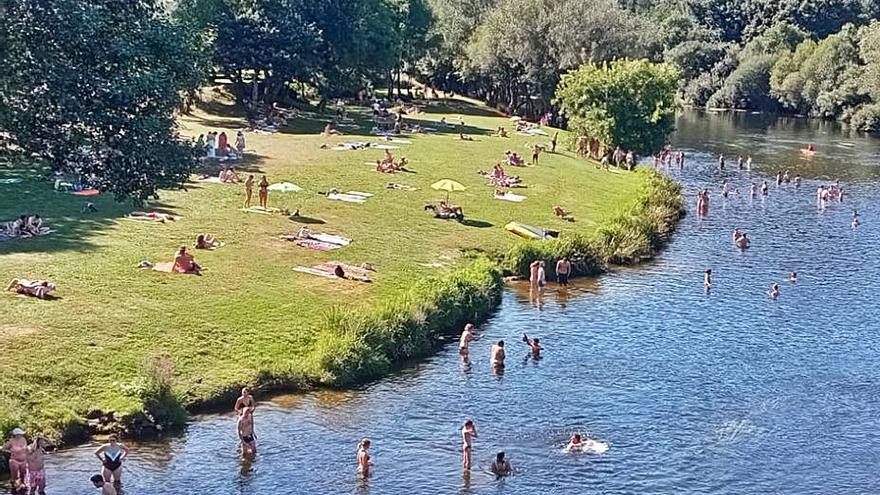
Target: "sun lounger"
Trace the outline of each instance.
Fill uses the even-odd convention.
[[[524,202],[527,198],[526,196],[518,195],[510,192],[502,194],[494,194],[494,199],[502,200],[506,201],[515,202]]]

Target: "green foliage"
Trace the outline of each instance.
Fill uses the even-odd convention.
[[[748,59],[739,64],[735,70],[725,80],[721,87],[707,102],[707,107],[718,108],[751,108],[767,110],[774,108],[774,102],[769,97],[770,82],[769,84],[770,72],[776,59],[774,55],[759,55]]]
[[[0,28],[0,55],[4,68],[0,73],[0,131],[7,133],[9,143],[31,156],[43,159],[54,169],[75,175],[82,181],[114,195],[142,200],[156,194],[157,190],[181,187],[195,163],[195,149],[177,139],[173,114],[180,102],[180,94],[201,84],[204,65],[202,38],[163,17],[157,3],[151,0],[113,1],[50,0],[38,2],[12,0],[5,3],[4,22]]]
[[[582,135],[594,137],[609,145],[618,146],[640,153],[653,153],[665,145],[674,125],[675,95],[679,74],[676,68],[667,64],[654,64],[644,60],[623,60],[610,64],[587,64],[563,77],[558,87],[555,102],[569,118],[569,128]]]

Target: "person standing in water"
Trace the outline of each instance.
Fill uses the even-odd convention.
[[[471,469],[473,438],[478,437],[473,420],[468,419],[465,422],[461,430],[461,434],[463,443],[463,465],[464,469],[469,470]]]
[[[259,200],[261,208],[268,209],[268,200],[267,202],[268,194],[268,189],[269,183],[266,176],[263,175],[259,184]]]
[[[739,170],[743,170],[744,168],[744,163],[743,159],[741,155],[740,154],[737,158],[737,166]]]
[[[30,495],[45,495],[46,479],[44,464],[45,449],[44,446],[45,440],[41,437],[37,437],[29,447],[27,455],[28,477],[28,483],[30,490]]]
[[[540,344],[540,340],[537,338],[529,338],[525,333],[523,336],[523,342],[529,346],[532,358],[537,360],[541,358],[541,352],[543,349]]]
[[[237,431],[240,441],[241,459],[248,459],[252,458],[257,454],[256,442],[256,438],[254,426],[253,407],[244,407],[242,410],[237,422]]]
[[[801,178],[799,174],[797,174],[794,179],[794,184],[796,188],[799,188],[801,183]]]
[[[798,280],[796,272],[791,272],[790,275],[790,281],[792,284],[796,284]]]
[[[719,162],[719,170],[724,170],[725,166],[725,161],[724,156],[722,153],[719,157],[718,164]]]
[[[14,428],[11,433],[12,437],[2,446],[2,450],[10,454],[9,463],[10,481],[16,491],[22,489],[25,485],[27,477],[28,445],[25,435],[25,431],[20,428]]]
[[[372,464],[371,457],[368,450],[372,442],[367,438],[363,438],[360,442],[358,446],[357,458],[358,468],[358,473],[361,477],[365,478],[369,476]]]
[[[510,475],[512,472],[512,467],[510,463],[505,458],[505,452],[499,452],[496,456],[496,458],[493,462],[490,469],[492,473],[499,477],[504,477]]]
[[[110,435],[108,443],[101,445],[93,454],[102,462],[102,473],[104,480],[108,483],[113,482],[116,487],[120,486],[122,482],[121,477],[123,460],[128,456],[129,450],[123,444],[119,443],[117,435]]]
[[[757,186],[753,183],[751,183],[750,186],[750,197],[753,198],[757,195],[756,194]]]
[[[711,288],[711,269],[707,269],[705,272],[704,277],[704,286],[706,293],[710,292]]]
[[[245,208],[250,208],[252,202],[252,198],[254,181],[254,177],[251,173],[245,182],[246,195]]]
[[[774,284],[773,283],[769,292],[771,299],[775,300],[778,298],[779,292],[779,284],[775,283]]]
[[[504,368],[505,364],[504,363],[505,359],[504,340],[500,340],[491,347],[490,356],[490,361],[493,368],[497,370]]]
[[[249,391],[249,389],[245,387],[246,388],[242,388],[240,397],[236,401],[234,407],[235,413],[240,415],[242,410],[246,407],[250,407],[251,409],[255,409],[256,403],[254,398]]]
[[[469,343],[475,339],[474,332],[473,333],[474,327],[472,323],[466,324],[462,333],[460,337],[459,346],[459,350],[460,354],[465,355],[469,354]]]
[[[558,283],[562,286],[567,286],[571,271],[571,264],[567,257],[563,257],[558,260],[555,269]]]
[[[769,192],[769,188],[768,184],[766,180],[765,179],[762,183],[761,188],[761,192],[763,196],[767,196]]]
[[[539,262],[540,261],[536,260],[529,265],[530,269],[530,279],[529,277],[530,285],[530,289],[533,291],[537,291],[539,288],[539,280],[538,276]]]
[[[745,169],[748,171],[752,170],[751,169],[752,159],[750,155],[748,155],[745,164]]]
[[[545,262],[543,260],[538,262],[538,269],[537,276],[538,278],[537,283],[539,288],[543,288],[546,284]]]

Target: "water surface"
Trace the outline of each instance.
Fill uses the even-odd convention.
[[[875,365],[880,352],[875,288],[880,275],[877,140],[843,134],[835,125],[743,114],[716,116],[692,113],[681,118],[674,143],[688,151],[685,171],[668,171],[684,184],[690,210],[696,190],[707,186],[712,193],[709,217],[686,216],[668,248],[653,262],[640,268],[620,270],[567,291],[551,287],[538,301],[520,286],[506,291],[499,312],[479,330],[469,363],[463,363],[453,344],[433,357],[361,390],[280,397],[259,407],[256,418],[260,453],[254,465],[241,465],[237,457],[234,418],[228,414],[196,418],[184,435],[159,444],[136,445],[126,467],[126,494],[495,494],[591,493],[834,494],[878,493],[880,460],[880,371]],[[92,493],[86,479],[99,468],[88,445],[52,455],[48,466],[50,493],[74,495]],[[741,191],[784,168],[807,177],[799,190],[792,185],[772,186],[769,197],[751,199],[744,193],[722,200],[717,186],[725,178]],[[459,429],[464,418],[474,418],[479,433],[474,450],[476,466],[468,477],[461,470]],[[574,431],[611,444],[605,455],[563,454],[560,449]],[[355,447],[361,436],[373,439],[374,476],[363,482],[355,474]],[[815,187],[839,176],[846,191],[845,203],[816,208]],[[502,376],[492,374],[488,361],[489,346],[499,338],[508,341],[509,365]],[[486,472],[492,458],[499,449],[506,452],[517,474],[500,482]],[[527,359],[522,333],[541,337],[547,352],[541,361]],[[753,247],[744,253],[734,249],[729,235],[735,227],[749,232]],[[753,172],[734,171],[736,154],[753,155]],[[709,295],[702,289],[703,270],[712,268],[715,286]],[[813,141],[820,153],[807,160],[797,150]],[[855,230],[850,225],[851,208],[860,210],[864,224]],[[715,170],[717,152],[729,156],[726,172]],[[767,294],[772,283],[781,283],[781,296],[774,303]],[[797,285],[787,282],[789,271],[799,272]]]

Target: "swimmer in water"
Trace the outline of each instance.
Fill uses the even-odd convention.
[[[721,186],[722,196],[727,199],[729,192],[729,186],[726,179],[725,178],[722,182]]]
[[[751,168],[752,160],[751,156],[748,156],[746,161],[745,166],[746,170],[750,170]]]
[[[740,154],[737,158],[737,166],[739,170],[743,170],[744,166],[743,158]]]
[[[711,289],[711,269],[707,269],[705,272],[704,279],[704,283],[705,291],[708,293]]]
[[[527,344],[530,348],[531,355],[533,359],[540,359],[541,357],[540,353],[543,349],[540,344],[540,340],[537,338],[528,338],[526,334],[523,334],[523,342]]]
[[[572,436],[568,444],[564,449],[565,452],[579,451],[583,448],[584,444],[582,440],[581,434],[576,433],[572,435]]]
[[[767,196],[768,194],[769,188],[768,184],[766,180],[765,179],[762,183],[761,188],[761,192],[763,196]]]
[[[719,157],[718,164],[719,162],[719,168],[720,170],[724,170],[725,166],[725,161],[724,156],[722,153]]]
[[[853,209],[852,218],[851,224],[853,228],[858,227],[860,224],[860,215],[856,209]]]
[[[118,495],[117,491],[111,483],[105,481],[101,474],[94,474],[90,479],[94,487],[100,490],[101,495]]]
[[[797,278],[797,273],[795,272],[791,272],[790,275],[790,282],[794,284],[797,283],[798,279]]]
[[[503,369],[505,365],[504,362],[505,358],[504,341],[500,339],[497,343],[492,346],[490,353],[490,357],[491,365],[496,369]]]
[[[102,472],[104,479],[107,483],[113,481],[116,486],[121,485],[122,466],[122,462],[128,455],[129,451],[123,444],[119,443],[117,435],[113,434],[109,438],[109,442],[100,446],[93,454],[101,460],[103,467]]]
[[[800,187],[801,179],[800,175],[799,174],[795,176],[794,181],[795,187],[798,188]]]
[[[467,470],[471,469],[473,438],[478,437],[473,420],[466,420],[461,430],[463,445],[463,467]]]
[[[779,292],[779,285],[775,282],[771,287],[769,294],[771,298],[771,299],[775,300],[778,298]]]
[[[757,188],[756,184],[755,183],[751,183],[750,186],[750,197],[754,198],[756,196]]]
[[[250,394],[249,389],[245,387],[246,388],[242,388],[240,397],[236,401],[234,406],[234,410],[236,414],[240,414],[243,408],[248,407],[255,409],[256,405],[254,397]]]
[[[370,469],[373,464],[368,450],[372,442],[367,437],[361,440],[358,446],[357,460],[358,466],[358,474],[365,478],[369,476]]]
[[[473,333],[474,328],[473,324],[469,323],[465,325],[465,326],[460,338],[459,345],[459,350],[460,354],[465,355],[469,354],[469,343],[475,339],[474,332]]]
[[[493,462],[490,469],[492,473],[499,477],[504,477],[510,475],[512,472],[512,468],[510,463],[505,458],[505,452],[499,452],[496,456],[496,458]]]

